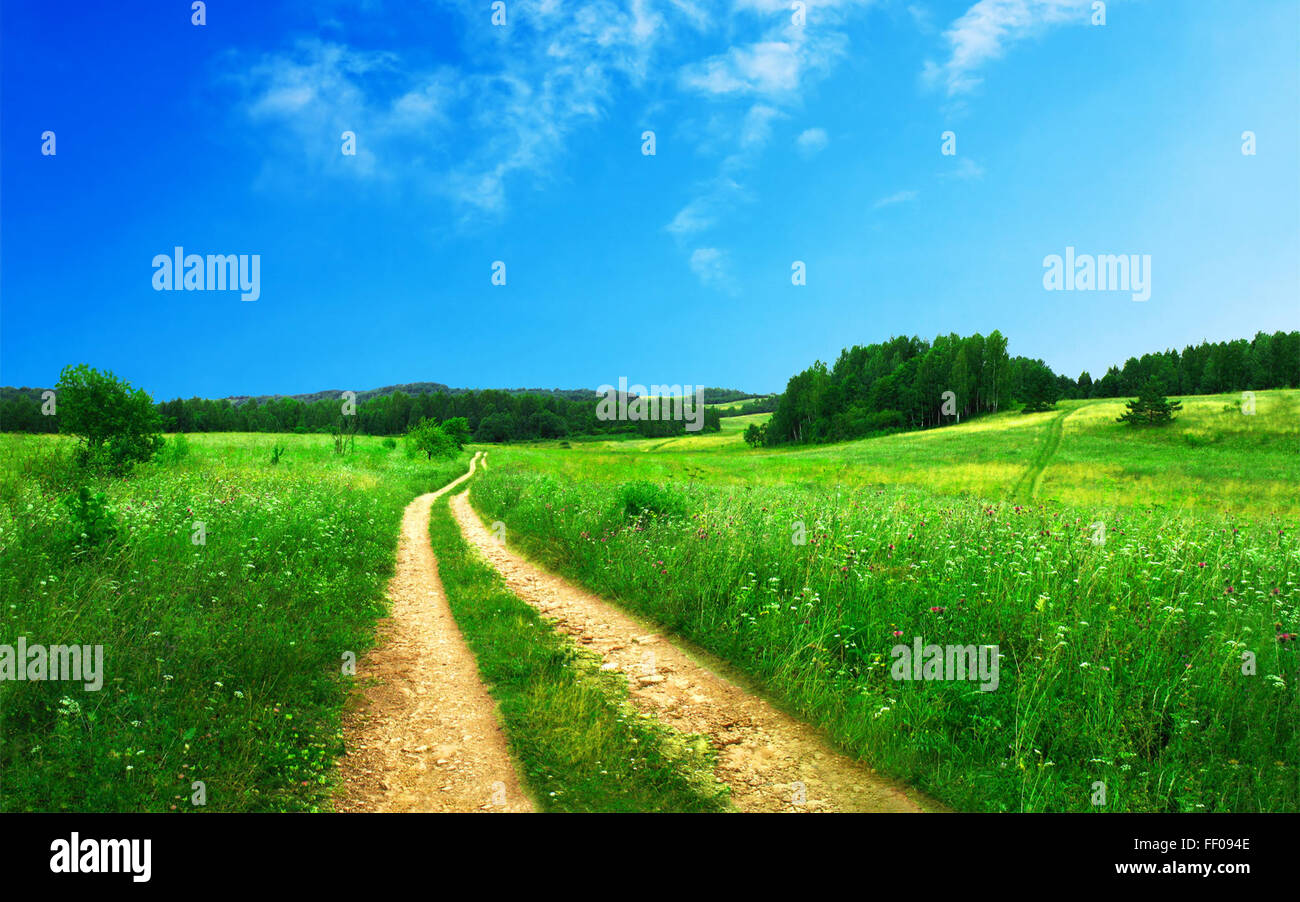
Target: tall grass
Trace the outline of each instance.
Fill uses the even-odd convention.
[[[83,644],[104,646],[104,686],[96,693],[72,682],[0,682],[0,810],[195,811],[196,783],[203,783],[207,810],[313,810],[326,805],[334,760],[341,750],[340,714],[351,681],[343,673],[345,652],[361,657],[381,616],[402,509],[417,494],[435,489],[466,470],[468,457],[427,465],[363,438],[352,455],[336,456],[326,436],[217,435],[169,438],[162,456],[125,479],[88,478],[67,460],[68,444],[57,437],[0,436],[0,643]],[[118,537],[92,546],[62,500],[83,484],[104,498]],[[271,461],[276,443],[286,448],[278,464]],[[205,544],[194,544],[200,521]]]
[[[1157,429],[1134,429],[1114,422],[1125,409],[1124,400],[1061,401],[1057,411],[1034,414],[1006,412],[951,426],[831,445],[751,450],[742,442],[743,421],[761,422],[767,415],[724,419],[722,433],[615,442],[571,442],[572,449],[511,447],[494,452],[493,461],[526,460],[532,469],[576,479],[674,481],[704,480],[718,485],[854,486],[908,485],[941,494],[1012,500],[1018,488],[1031,489],[1037,475],[1036,500],[1103,508],[1139,505],[1209,514],[1225,512],[1258,518],[1274,515],[1300,518],[1300,390],[1257,392],[1256,414],[1243,415],[1240,395],[1183,398],[1184,410],[1171,425]],[[1062,437],[1056,446],[1050,442],[1053,422],[1064,416]]]
[[[474,487],[471,498],[490,520],[506,521],[512,542],[544,563],[737,664],[848,749],[959,809],[990,811],[1300,811],[1300,642],[1278,637],[1300,632],[1300,552],[1294,520],[1177,517],[1158,511],[1093,511],[941,497],[903,488],[852,489],[658,484],[657,490],[539,474],[519,455],[496,463]],[[891,648],[920,636],[926,644],[998,645],[1001,683],[994,692],[962,681],[895,681]],[[1094,544],[1097,520],[1106,523],[1105,543]],[[1256,673],[1243,674],[1246,652],[1254,655]],[[799,525],[808,543],[795,545]]]

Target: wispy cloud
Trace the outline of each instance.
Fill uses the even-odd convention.
[[[488,28],[482,6],[462,3],[452,8],[463,19],[464,62],[436,64],[414,50],[366,50],[349,44],[344,12],[336,11],[331,40],[306,39],[256,57],[233,51],[228,60],[247,120],[262,127],[255,139],[277,144],[277,153],[267,154],[267,182],[320,184],[322,174],[448,197],[463,220],[504,215],[512,191],[543,184],[561,170],[560,162],[577,132],[597,126],[630,88],[646,97],[649,109],[683,109],[709,127],[696,131],[701,150],[721,156],[714,173],[694,182],[665,229],[681,240],[697,275],[714,274],[726,252],[696,246],[695,236],[717,226],[751,196],[744,183],[784,122],[798,118],[807,92],[847,54],[846,18],[871,0],[805,0],[807,23],[798,24],[787,0],[734,0],[725,16],[700,0],[594,0],[576,8],[556,0],[512,4],[507,28]],[[805,128],[794,141],[797,152],[811,157],[828,143],[824,128]],[[341,132],[356,132],[356,157],[340,153]],[[696,258],[701,249],[720,256]]]
[[[690,268],[701,281],[707,285],[734,293],[735,287],[730,273],[728,253],[715,247],[700,247],[693,251],[690,258]]]
[[[873,209],[878,210],[886,207],[909,202],[918,198],[918,192],[914,190],[903,190],[877,200],[873,205]]]
[[[307,40],[252,60],[232,55],[249,120],[277,129],[267,137],[284,146],[282,177],[300,171],[303,158],[313,170],[369,179],[410,181],[426,191],[448,195],[463,209],[498,215],[505,209],[507,185],[513,179],[548,177],[573,132],[603,118],[618,85],[643,83],[657,69],[651,62],[665,32],[663,18],[644,0],[633,0],[626,8],[608,0],[598,0],[575,11],[549,1],[529,6],[528,28],[508,37],[504,28],[484,39],[481,10],[464,7],[460,13],[474,24],[465,31],[479,35],[474,68],[421,65],[397,53],[358,50],[342,42]],[[344,129],[357,133],[357,157],[345,159],[339,152],[339,136]]]
[[[1035,35],[1052,26],[1069,22],[1087,22],[1091,5],[1090,0],[981,0],[972,6],[943,33],[950,52],[947,60],[940,63],[929,61],[925,64],[923,75],[927,82],[944,87],[949,97],[968,93],[983,81],[978,71],[988,63],[1001,57],[1008,46]]]
[[[803,106],[805,93],[828,74],[847,51],[848,39],[843,27],[849,15],[871,4],[869,0],[805,0],[806,22],[797,23],[788,0],[734,0],[734,9],[747,15],[733,15],[727,24],[731,47],[680,67],[678,78],[681,89],[719,107],[716,115],[730,119],[733,150],[722,159],[716,179],[700,182],[696,195],[683,206],[665,228],[682,239],[719,225],[738,203],[749,198],[743,180],[770,141],[776,121],[795,118]],[[828,137],[823,128],[809,128],[795,140],[796,150],[807,158],[825,147]],[[701,270],[692,255],[692,268],[705,280]]]
[[[796,140],[796,145],[800,153],[806,158],[815,155],[827,146],[829,139],[827,132],[821,128],[809,128],[800,133]]]

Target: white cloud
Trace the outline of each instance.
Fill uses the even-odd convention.
[[[903,190],[882,198],[875,202],[873,209],[878,209],[911,201],[917,198],[918,192],[914,190]]]
[[[944,85],[949,96],[970,92],[983,81],[978,72],[985,64],[1002,56],[1007,46],[1032,36],[1053,25],[1071,21],[1086,22],[1090,8],[1090,0],[979,0],[951,25],[943,35],[950,48],[949,58],[943,63],[926,62],[923,75],[929,83]]]
[[[796,140],[796,144],[799,151],[804,157],[810,157],[819,152],[827,146],[829,139],[826,131],[820,127],[807,129],[800,134]]]
[[[771,124],[775,119],[783,118],[785,114],[771,106],[759,103],[752,106],[749,110],[742,126],[740,141],[742,149],[760,148],[766,145],[771,136]]]
[[[267,166],[279,166],[278,177],[285,180],[309,171],[413,185],[427,192],[450,196],[463,211],[496,214],[505,210],[508,186],[519,179],[544,180],[552,175],[572,133],[603,118],[620,84],[640,85],[660,69],[652,61],[667,37],[664,16],[647,0],[596,0],[575,11],[562,3],[544,2],[530,8],[527,29],[504,39],[504,30],[469,29],[474,68],[417,64],[394,53],[359,51],[344,44],[309,40],[253,60],[231,54],[244,95],[243,109],[250,120],[275,128],[265,139],[281,144],[283,152],[274,154]],[[357,133],[357,157],[341,157],[338,136],[346,129]],[[463,7],[460,14],[479,23],[481,10]]]
[[[694,250],[690,258],[690,267],[703,284],[729,291],[734,291],[734,284],[729,271],[729,258],[726,252],[714,247],[702,247]]]
[[[751,93],[763,95],[778,95],[790,93],[798,89],[801,64],[796,44],[784,41],[762,41],[743,47],[733,47],[726,53],[686,67],[681,76],[686,87],[711,94]]]
[[[714,226],[723,212],[748,196],[739,183],[725,176],[720,176],[704,184],[700,194],[685,205],[665,228],[671,233],[679,237],[686,237]]]
[[[679,239],[699,277],[716,281],[726,262],[725,252],[699,245],[699,234],[713,228],[751,197],[742,183],[776,133],[803,106],[805,94],[847,53],[846,17],[872,0],[806,0],[807,26],[794,26],[788,0],[734,0],[724,13],[702,0],[593,0],[576,7],[561,0],[537,0],[513,12],[507,29],[484,28],[484,10],[474,3],[454,6],[463,23],[462,64],[436,64],[415,53],[362,50],[348,45],[344,21],[328,30],[332,40],[309,39],[256,57],[234,50],[228,58],[243,95],[240,108],[250,121],[265,127],[254,139],[274,144],[264,175],[284,186],[299,178],[306,190],[323,183],[321,175],[368,181],[397,191],[449,198],[462,220],[503,215],[512,192],[556,177],[573,136],[596,127],[632,88],[659,119],[676,117],[676,133],[694,135],[697,151],[718,158],[713,175],[690,184],[666,230]],[[800,154],[813,155],[828,143],[825,129],[810,127],[793,140]],[[357,156],[342,157],[339,137],[344,130],[357,133]],[[635,135],[628,140],[629,154],[635,154]]]

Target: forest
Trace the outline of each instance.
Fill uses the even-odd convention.
[[[1008,356],[1007,339],[997,330],[986,336],[940,335],[931,343],[916,337],[894,337],[886,342],[844,349],[832,368],[820,361],[789,380],[763,436],[767,446],[842,441],[879,433],[930,428],[1021,405],[1042,409],[1062,398],[1112,398],[1134,396],[1150,381],[1166,394],[1196,395],[1300,386],[1300,331],[1257,333],[1254,338],[1208,343],[1144,355],[1111,367],[1096,381],[1086,370],[1076,379],[1054,373],[1042,360]]]

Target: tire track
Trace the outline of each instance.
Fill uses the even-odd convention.
[[[451,498],[451,508],[467,541],[503,576],[509,588],[575,641],[603,658],[602,668],[627,674],[630,700],[640,710],[650,712],[678,731],[704,735],[717,752],[717,776],[732,788],[732,801],[740,811],[783,812],[812,811],[916,812],[939,807],[874,772],[871,768],[831,749],[816,731],[711,670],[664,637],[661,633],[611,604],[539,568],[507,549],[485,528],[463,492]]]
[[[1010,493],[1011,500],[1022,499],[1028,501],[1036,499],[1048,465],[1058,449],[1062,438],[1065,421],[1074,411],[1062,411],[1046,425],[1047,432],[1043,444],[1026,470],[1019,478]]]
[[[472,459],[469,471],[440,490],[417,497],[404,511],[395,575],[390,585],[391,613],[379,626],[380,642],[358,665],[358,679],[367,683],[361,705],[345,714],[344,735],[346,752],[340,763],[340,790],[334,804],[337,811],[358,812],[531,811],[534,806],[522,788],[497,715],[497,706],[480,681],[476,663],[452,616],[438,574],[428,532],[432,501],[469,479],[483,456],[481,451]]]

